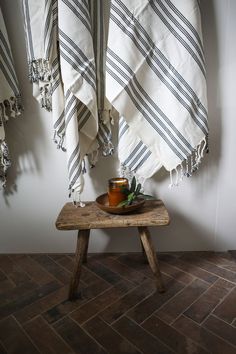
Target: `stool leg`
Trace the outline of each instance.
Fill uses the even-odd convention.
[[[159,292],[161,293],[165,291],[165,288],[162,279],[155,250],[153,245],[152,242],[150,233],[147,227],[138,227],[139,235],[145,251],[150,266],[156,278],[157,286]]]
[[[73,273],[70,284],[69,295],[69,300],[71,300],[75,298],[76,297],[76,293],[79,283],[82,267],[82,265],[88,245],[90,230],[79,230],[78,233],[77,244],[75,262]]]
[[[83,259],[83,263],[87,263],[87,257],[89,242],[89,234],[86,240],[86,245],[84,254]]]
[[[148,263],[148,261],[145,250],[144,249],[143,243],[142,242],[140,238],[140,241],[142,250],[143,260],[144,258],[144,263]]]

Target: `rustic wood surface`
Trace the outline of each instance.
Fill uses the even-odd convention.
[[[147,227],[138,227],[139,235],[148,261],[156,280],[157,290],[161,293],[165,292],[165,288],[162,279],[157,258],[156,252],[153,245],[150,233]]]
[[[144,206],[134,213],[121,215],[117,215],[106,213],[99,208],[95,202],[86,202],[86,206],[83,208],[79,207],[77,208],[71,203],[66,203],[62,209],[57,219],[56,224],[57,229],[62,230],[75,230],[108,228],[144,226],[154,226],[169,225],[170,219],[167,210],[161,200],[150,200],[145,202]]]
[[[89,238],[90,230],[81,230],[78,232],[77,245],[75,257],[75,262],[73,274],[71,278],[69,293],[69,299],[72,300],[76,297],[76,292],[79,284],[82,268],[82,264],[86,259],[87,261],[87,253]]]

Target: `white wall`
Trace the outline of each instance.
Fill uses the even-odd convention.
[[[235,176],[236,128],[235,117],[236,107],[235,90],[236,68],[236,24],[235,20],[236,8],[236,0],[202,0],[201,4],[208,79],[210,136],[210,154],[206,156],[200,170],[191,179],[185,179],[181,186],[172,190],[168,190],[169,178],[164,170],[146,183],[146,192],[151,193],[163,199],[170,212],[172,222],[170,226],[152,230],[156,246],[162,251],[171,250],[219,250],[236,249],[235,231],[236,227],[236,189]],[[52,141],[52,127],[50,115],[41,110],[31,94],[31,87],[27,79],[27,68],[24,44],[20,0],[0,0],[3,10],[11,42],[25,107],[25,112],[22,117],[10,121],[7,127],[7,136],[13,160],[13,165],[9,173],[9,180],[16,183],[16,189],[10,188],[7,194],[0,194],[0,253],[41,252],[70,252],[74,250],[76,232],[58,232],[54,225],[57,214],[64,203],[68,200],[66,164],[65,154],[57,150]],[[89,248],[90,252],[139,251],[139,245],[135,230],[120,230],[103,232],[93,231]],[[106,180],[117,174],[117,158],[103,159],[87,176],[84,200],[92,200],[106,190]]]

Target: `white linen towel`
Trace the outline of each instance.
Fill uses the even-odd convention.
[[[6,177],[7,169],[10,167],[11,163],[9,151],[5,138],[5,127],[7,120],[11,117],[15,117],[19,116],[23,108],[21,104],[21,99],[18,85],[18,81],[16,76],[12,54],[6,29],[1,9],[0,10],[0,185],[5,188],[6,184]]]
[[[107,75],[106,82],[108,99],[120,114],[119,147],[119,156],[121,163],[123,175],[129,176],[133,174],[144,179],[151,177],[162,165],[170,172],[171,186],[177,184],[184,174],[189,176],[198,166],[206,148],[208,132],[205,69],[204,56],[201,35],[201,26],[199,6],[197,0],[111,0],[111,5],[107,57]],[[176,171],[176,178],[173,182],[172,171]]]
[[[75,202],[79,201],[81,192],[83,191],[85,166],[84,157],[88,155],[91,166],[96,163],[99,147],[105,156],[113,153],[113,147],[111,142],[110,105],[105,99],[104,72],[105,61],[104,54],[105,39],[104,34],[103,3],[91,0],[46,0],[39,2],[35,0],[23,0],[27,49],[29,64],[30,79],[36,86],[34,90],[34,96],[40,101],[42,106],[48,110],[52,110],[55,140],[59,147],[67,151],[67,155],[69,178],[69,188]]]

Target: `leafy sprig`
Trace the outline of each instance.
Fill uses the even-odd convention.
[[[139,183],[137,184],[135,176],[132,179],[130,188],[123,187],[122,190],[122,194],[123,192],[126,196],[126,199],[118,204],[117,207],[121,207],[131,205],[134,201],[136,199],[139,197],[141,197],[146,200],[150,199],[154,199],[154,197],[150,195],[145,194],[141,192],[142,188],[142,185]]]

